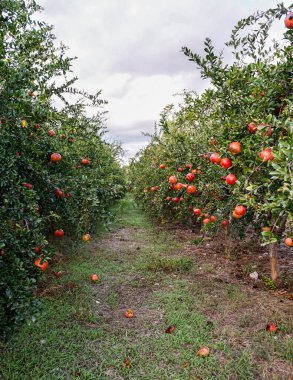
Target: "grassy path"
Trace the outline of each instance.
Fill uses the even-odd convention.
[[[202,260],[201,249],[186,238],[179,239],[175,232],[169,232],[151,225],[135,206],[129,197],[120,203],[117,222],[112,231],[104,234],[102,239],[91,242],[88,246],[66,256],[53,269],[66,271],[63,277],[52,279],[43,286],[42,296],[44,308],[41,318],[34,324],[24,327],[3,350],[0,360],[0,378],[5,380],[110,379],[118,380],[127,379],[172,379],[176,380],[241,379],[292,379],[293,368],[290,364],[293,354],[291,317],[289,312],[292,302],[275,298],[268,302],[268,293],[219,279],[217,266]],[[273,320],[278,322],[279,330],[278,334],[269,334],[264,328],[266,323]],[[195,355],[200,346],[208,346],[212,352],[205,359]],[[88,279],[91,273],[98,273],[102,280],[93,286]],[[136,317],[132,319],[124,318],[124,312],[129,308],[133,309]],[[172,334],[165,334],[166,327],[176,324],[177,328]],[[129,357],[130,363],[124,362]]]

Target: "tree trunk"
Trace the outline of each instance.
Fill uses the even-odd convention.
[[[280,274],[278,262],[278,249],[279,245],[276,241],[275,243],[271,243],[269,246],[269,251],[271,263],[271,277],[274,282],[278,279]],[[284,215],[283,215],[280,221],[279,226],[272,229],[272,233],[273,233],[278,236],[279,240],[280,239],[285,229],[287,220],[287,214],[286,214]]]
[[[226,227],[224,232],[225,238],[225,255],[229,257],[230,258],[232,254],[232,241],[228,225],[227,228]]]
[[[269,246],[269,251],[271,263],[271,277],[274,282],[278,279],[279,275],[278,255],[277,249],[278,247],[278,243],[271,243]]]

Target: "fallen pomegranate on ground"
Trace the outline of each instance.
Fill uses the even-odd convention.
[[[210,349],[208,347],[204,346],[205,347],[202,347],[198,350],[196,354],[198,355],[196,356],[204,357],[208,356],[210,353]]]
[[[133,318],[135,315],[133,310],[131,309],[129,309],[125,311],[124,316],[127,318]]]
[[[96,274],[91,274],[90,276],[90,280],[93,282],[95,282],[99,281],[99,276]]]
[[[277,329],[277,325],[272,323],[270,323],[266,325],[266,330],[270,332],[275,332]]]

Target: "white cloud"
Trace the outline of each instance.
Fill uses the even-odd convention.
[[[124,85],[125,94],[122,97],[119,91],[119,97],[107,96],[107,91],[104,92],[109,101],[109,116],[112,124],[125,125],[134,124],[136,121],[147,120],[152,117],[153,121],[157,120],[161,111],[166,104],[175,102],[173,94],[180,92],[184,89],[192,89],[196,81],[199,81],[199,77],[197,72],[193,73],[181,74],[171,76],[159,74],[160,75],[138,76],[129,81],[127,85]]]

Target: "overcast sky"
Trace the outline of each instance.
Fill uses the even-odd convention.
[[[40,18],[54,25],[56,38],[70,48],[69,55],[78,57],[73,66],[74,73],[79,77],[78,86],[90,93],[102,89],[102,97],[110,102],[106,108],[109,112],[107,125],[109,130],[108,139],[121,141],[127,157],[133,156],[141,147],[145,146],[148,140],[141,132],[153,132],[154,122],[159,120],[159,114],[165,105],[177,101],[173,94],[180,93],[183,89],[201,92],[207,84],[200,79],[196,66],[188,60],[180,50],[182,46],[187,46],[197,52],[202,52],[204,37],[210,37],[217,49],[221,50],[228,39],[232,28],[241,18],[246,17],[257,10],[265,10],[276,5],[278,1],[266,0],[196,0],[38,0],[39,4],[45,8]]]

